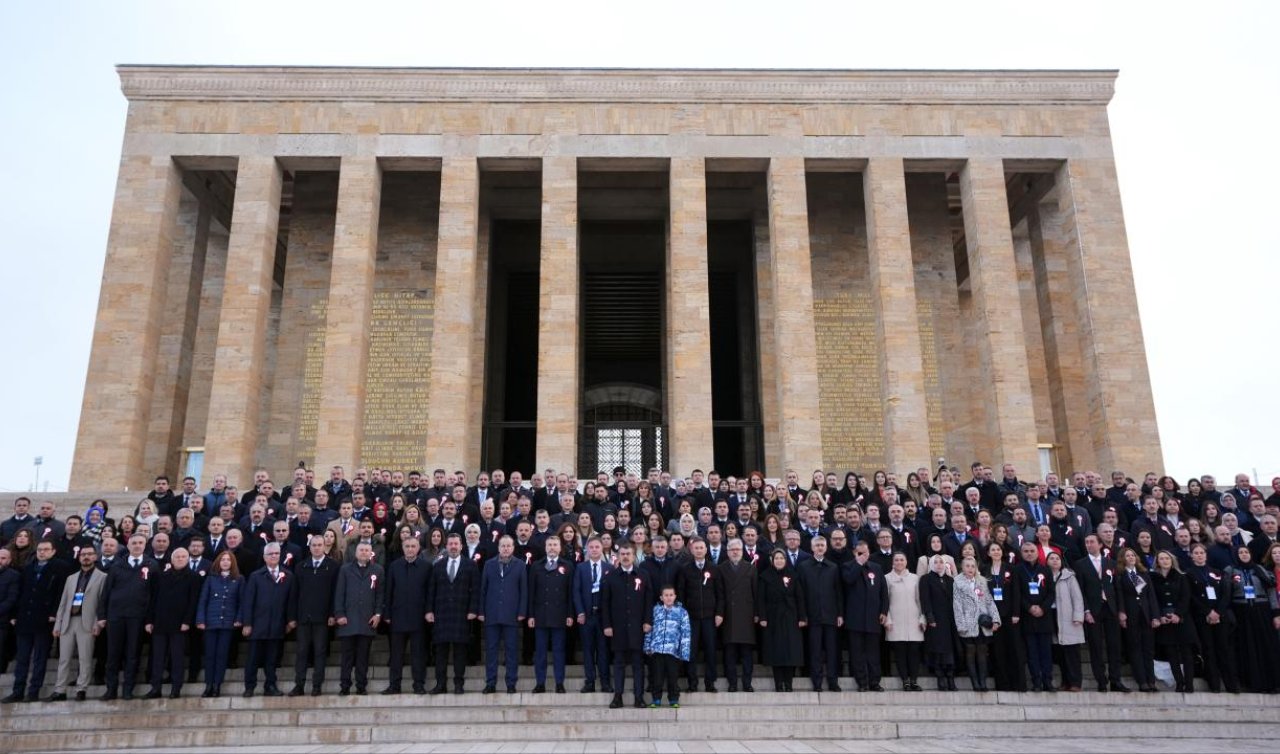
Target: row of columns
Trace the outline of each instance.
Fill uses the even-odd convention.
[[[181,173],[168,158],[125,158],[121,167],[72,486],[117,488],[145,482],[146,417],[155,383],[150,373],[181,186]],[[245,156],[239,162],[206,436],[205,470],[246,484],[256,464],[267,333],[283,173],[275,157]],[[1117,283],[1131,295],[1132,283],[1112,165],[1070,162],[1059,170],[1061,225],[1082,253],[1068,256],[1071,283],[1085,294],[1054,301],[1065,319],[1080,319],[1079,351],[1091,398],[1087,420],[1095,447],[1120,449],[1097,460],[1107,468],[1140,451],[1122,437],[1135,412],[1112,409],[1115,391],[1147,377],[1137,319],[1112,305]],[[427,468],[474,468],[478,462],[480,412],[473,387],[484,371],[475,331],[480,295],[480,169],[474,156],[442,158],[434,326],[424,461]],[[1036,434],[1003,163],[988,157],[968,160],[959,174],[979,341],[986,435],[998,457],[1032,470],[1036,465]],[[382,178],[377,158],[363,155],[341,158],[315,458],[317,466],[359,463]],[[770,316],[778,366],[771,384],[778,438],[768,471],[774,475],[823,465],[804,157],[772,157],[767,172]],[[883,396],[886,468],[929,466],[929,433],[903,158],[872,158],[863,173],[868,245]],[[577,158],[559,155],[542,161],[542,182],[537,467],[574,468],[577,456],[579,410]],[[671,425],[668,466],[682,473],[712,463],[711,380],[705,368],[711,329],[706,296],[668,296],[666,398]],[[707,290],[707,172],[702,158],[672,158],[670,165],[670,225],[666,264],[669,290]],[[1114,343],[1135,340],[1142,371],[1110,369]],[[1111,277],[1105,288],[1090,287],[1093,281]]]

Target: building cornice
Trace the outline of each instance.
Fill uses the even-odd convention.
[[[118,65],[123,94],[131,101],[298,101],[457,103],[782,103],[808,105],[839,104],[1081,104],[1106,105],[1113,95],[1116,70],[846,70],[445,68],[264,67]]]

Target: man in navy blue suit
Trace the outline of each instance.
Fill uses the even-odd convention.
[[[600,613],[600,590],[603,578],[614,569],[603,557],[602,543],[598,537],[592,536],[586,544],[587,559],[577,565],[573,594],[573,599],[583,645],[585,683],[582,689],[583,694],[595,692],[595,680],[598,671],[601,682],[601,691],[612,693],[610,661],[608,645],[603,632],[603,625]]]
[[[486,676],[485,694],[495,693],[496,689],[499,643],[504,647],[506,672],[506,687],[509,694],[515,693],[518,673],[517,650],[519,627],[524,620],[528,603],[527,588],[527,574],[524,561],[514,558],[514,539],[505,535],[498,540],[498,557],[485,563],[481,581],[481,611],[478,618],[484,625]]]

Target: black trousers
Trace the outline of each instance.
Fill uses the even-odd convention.
[[[634,697],[638,700],[643,700],[645,668],[645,655],[641,650],[621,649],[615,646],[612,650],[614,679],[613,687],[615,695],[622,695],[625,690],[625,671],[628,664],[632,668],[633,686]]]
[[[1204,665],[1204,674],[1210,689],[1215,692],[1224,686],[1227,691],[1234,693],[1238,691],[1240,686],[1234,647],[1231,641],[1234,627],[1225,624],[1225,619],[1214,625],[1209,625],[1202,616],[1195,621]]]
[[[308,668],[314,668],[312,684],[314,689],[319,689],[323,686],[329,650],[329,627],[326,623],[301,623],[296,627],[295,642],[295,686],[305,686]]]
[[[1141,625],[1142,618],[1130,618],[1128,627],[1125,631],[1126,646],[1128,650],[1128,658],[1135,681],[1142,687],[1153,686],[1155,682],[1154,671],[1154,633],[1148,621],[1146,625]]]
[[[659,700],[665,686],[667,699],[671,703],[677,702],[679,698],[678,682],[680,673],[680,662],[675,656],[668,654],[652,654],[654,670],[654,700]]]
[[[839,654],[838,630],[835,625],[826,625],[810,624],[807,631],[808,637],[809,659],[808,664],[811,680],[815,688],[821,685],[824,675],[829,684],[838,684]]]
[[[743,684],[748,685],[752,684],[754,665],[754,655],[755,647],[749,644],[733,643],[725,643],[725,672],[728,682],[731,687],[737,686],[739,670],[741,668]]]
[[[1088,649],[1090,662],[1095,681],[1100,685],[1121,682],[1121,635],[1117,617],[1113,614],[1109,614],[1104,617],[1093,615],[1094,622],[1084,624],[1086,642]]]
[[[697,670],[697,656],[701,652],[705,668],[705,683],[707,687],[714,687],[717,677],[717,641],[715,621],[714,616],[695,620],[691,620],[691,644],[690,659],[686,666],[688,683],[696,684],[698,679]]]
[[[107,648],[106,683],[108,691],[116,691],[120,683],[121,668],[123,664],[123,688],[126,693],[132,693],[135,685],[140,659],[141,646],[144,623],[144,618],[109,619],[107,627],[108,644]]]
[[[169,665],[171,690],[176,693],[181,690],[186,672],[186,659],[188,635],[182,632],[153,632],[152,637],[150,679],[152,690],[160,690],[167,660]]]
[[[452,656],[455,689],[461,689],[464,683],[467,664],[468,643],[457,643],[439,642],[434,644],[436,686],[443,688],[446,684],[446,677],[450,656]]]
[[[853,675],[859,687],[864,688],[880,684],[882,673],[880,658],[880,632],[871,632],[849,631],[849,639],[853,670]]]
[[[52,631],[41,631],[33,634],[25,633],[17,633],[17,650],[15,656],[13,694],[24,695],[28,698],[37,699],[45,679],[47,663],[53,644]]]
[[[277,668],[283,645],[283,639],[255,639],[251,636],[248,642],[248,651],[244,671],[244,682],[246,690],[251,690],[255,688],[257,683],[257,671],[261,667],[264,677],[264,688],[269,689],[277,689]]]
[[[1006,691],[1027,691],[1026,656],[1026,648],[1022,638],[1020,627],[1007,619],[1003,619],[999,630],[995,632],[991,646],[994,661],[992,665],[996,690]]]
[[[1172,645],[1164,646],[1175,682],[1179,686],[1194,682],[1195,672],[1195,647],[1188,643],[1179,643]]]
[[[424,630],[399,632],[393,631],[389,634],[390,651],[389,656],[389,687],[400,689],[403,675],[404,653],[406,642],[409,647],[412,678],[414,689],[423,688],[426,682],[426,647]]]
[[[340,690],[350,690],[352,683],[352,672],[354,666],[355,684],[357,691],[366,689],[368,682],[369,656],[373,639],[372,635],[341,636]]]
[[[1062,687],[1080,688],[1082,684],[1082,671],[1079,645],[1053,645],[1053,651],[1057,656],[1058,664],[1061,674],[1061,683]]]
[[[903,681],[918,679],[920,658],[920,648],[921,642],[907,641],[897,641],[893,642],[887,642],[891,647],[895,665],[899,676]]]

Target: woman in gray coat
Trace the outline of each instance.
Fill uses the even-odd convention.
[[[964,558],[961,563],[960,572],[954,579],[952,592],[955,626],[964,648],[966,665],[972,687],[975,691],[986,692],[988,646],[992,636],[1000,626],[1000,614],[992,598],[986,578],[980,575],[976,561],[972,558]],[[983,627],[983,616],[990,618],[990,627]]]
[[[1079,648],[1085,641],[1083,625],[1084,615],[1084,605],[1081,589],[1073,571],[1063,565],[1062,555],[1052,551],[1045,559],[1052,573],[1055,586],[1057,631],[1056,640],[1062,687],[1063,691],[1076,692],[1081,691],[1082,675]]]

